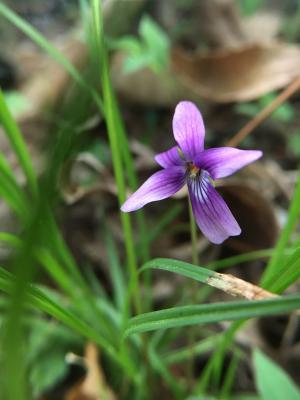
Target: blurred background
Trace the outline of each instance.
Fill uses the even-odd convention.
[[[300,100],[297,83],[291,95],[266,119],[241,140],[234,135],[274,100],[278,94],[298,79],[300,68],[300,1],[291,0],[104,0],[102,6],[106,46],[108,50],[110,75],[128,137],[128,144],[139,184],[159,168],[152,157],[174,145],[171,124],[175,106],[181,100],[193,100],[201,110],[206,126],[206,147],[214,147],[228,144],[246,149],[261,149],[264,153],[263,159],[222,182],[218,182],[219,190],[242,227],[242,235],[229,239],[219,246],[210,244],[199,232],[198,249],[201,265],[216,265],[220,260],[238,257],[221,265],[225,271],[257,285],[271,250],[276,245],[281,229],[285,225],[296,180],[300,157]],[[90,295],[97,299],[103,320],[110,320],[106,334],[109,338],[111,326],[121,324],[119,315],[111,304],[121,279],[126,290],[124,238],[119,216],[118,191],[114,177],[111,151],[104,119],[87,90],[72,78],[56,57],[22,31],[0,11],[0,83],[6,103],[24,138],[35,173],[44,190],[39,206],[11,207],[0,188],[0,231],[12,235],[21,235],[27,243],[18,257],[8,243],[12,236],[0,236],[0,265],[18,268],[21,260],[31,266],[31,247],[40,235],[51,243],[53,253],[39,255],[34,267],[20,282],[34,281],[49,296],[66,310],[76,311],[79,318],[92,327],[96,319],[91,304],[82,302],[79,289],[54,273],[57,260],[68,260],[67,252],[86,283]],[[215,323],[193,333],[199,345],[191,354],[188,349],[188,335],[182,328],[152,336],[153,354],[144,355],[140,337],[132,340],[130,354],[139,365],[148,364],[150,373],[143,371],[135,384],[99,344],[40,311],[23,312],[14,326],[22,323],[22,335],[6,346],[19,342],[21,354],[15,356],[22,361],[27,398],[56,400],[141,399],[145,398],[182,399],[189,398],[266,399],[257,389],[256,370],[264,363],[254,366],[250,351],[259,345],[296,383],[300,384],[300,334],[299,315],[292,314],[261,318],[244,326],[226,349],[221,367],[215,376],[209,366],[218,339],[230,326],[226,323]],[[6,0],[5,5],[36,29],[80,71],[83,81],[101,93],[99,75],[101,60],[91,62],[92,39],[89,35],[89,2],[72,0]],[[145,236],[138,234],[139,218],[133,215],[133,232],[139,266],[152,257],[167,257],[191,262],[191,247],[185,191],[170,199],[150,205],[144,211]],[[152,274],[150,288],[145,282],[140,285],[145,301],[151,296],[152,311],[191,302],[191,287],[184,278],[160,270]],[[0,151],[10,166],[17,184],[26,191],[26,177],[8,138],[0,126]],[[231,300],[228,294],[201,288],[194,297],[197,303]],[[38,217],[26,232],[19,218],[36,211]],[[7,295],[1,294],[0,322],[7,318]],[[294,294],[300,288],[294,283],[287,291]],[[52,232],[49,228],[53,217],[57,226]],[[52,209],[49,219],[45,204]],[[296,229],[293,240],[300,239]],[[7,348],[2,346],[2,359]]]

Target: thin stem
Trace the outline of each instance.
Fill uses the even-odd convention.
[[[266,119],[283,103],[295,93],[299,90],[300,86],[300,75],[288,86],[270,103],[264,108],[252,119],[236,134],[228,141],[227,146],[235,147],[258,126]]]
[[[190,227],[190,231],[192,246],[192,263],[195,265],[199,265],[199,260],[197,248],[197,228],[194,217],[191,202],[189,198],[188,202],[189,206],[189,213]]]
[[[191,203],[190,198],[188,198],[189,218],[190,228],[190,232],[192,248],[192,264],[199,266],[199,260],[197,248],[197,228],[194,217]],[[190,356],[188,368],[188,376],[192,387],[194,383],[194,370],[193,366],[195,354],[196,335],[195,328],[191,327],[188,334],[188,343],[190,351]],[[196,291],[197,289],[197,285],[196,281],[192,280],[191,283],[191,297],[192,303],[195,303],[197,299]]]

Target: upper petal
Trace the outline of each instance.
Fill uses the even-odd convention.
[[[199,152],[203,151],[204,145],[205,130],[203,120],[200,112],[196,106],[192,102],[186,101],[181,101],[176,107],[173,119],[173,131],[175,139],[180,147],[187,161],[192,161]]]
[[[213,148],[205,150],[195,158],[195,163],[199,168],[204,169],[209,172],[210,176],[214,179],[223,178],[231,175],[241,168],[255,161],[261,157],[263,153],[258,150],[242,150],[234,148],[228,147],[222,147],[218,148]]]
[[[178,146],[175,146],[170,149],[164,152],[160,153],[155,156],[155,159],[158,164],[164,168],[166,168],[174,166],[180,166],[185,164],[184,160],[180,157],[179,150]]]
[[[127,212],[134,211],[141,208],[145,205],[151,202],[161,200],[167,198],[171,196],[181,189],[185,182],[185,169],[182,167],[174,167],[172,168],[164,169],[157,172],[150,176],[140,188],[130,196],[122,206],[121,209],[123,212]]]
[[[219,244],[221,243],[230,236],[235,236],[240,234],[241,230],[237,222],[223,199],[211,184],[209,180],[209,175],[205,172],[203,172],[199,178],[192,178],[188,179],[188,187],[193,210],[197,224],[204,235],[213,243]]]

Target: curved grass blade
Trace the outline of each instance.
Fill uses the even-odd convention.
[[[46,39],[33,27],[8,7],[2,3],[0,5],[0,13],[3,16],[19,29],[31,39],[35,43],[48,53],[51,57],[64,67],[67,72],[71,75],[76,82],[85,87],[86,87],[86,83],[78,71],[72,63],[61,53]]]
[[[282,313],[286,313],[300,308],[300,295],[294,295],[292,296],[278,297],[266,300],[242,301],[197,305],[176,307],[159,311],[142,314],[135,317],[131,318],[124,334],[125,337],[135,333],[139,333],[161,329],[165,329],[200,324],[214,323],[224,321],[232,321],[247,318],[252,318]]]
[[[184,262],[178,260],[170,259],[157,258],[150,261],[144,264],[140,270],[140,272],[150,269],[159,269],[176,273],[203,283],[207,283],[207,280],[215,275],[215,272],[205,268],[196,266],[192,264]]]
[[[33,195],[36,196],[38,192],[37,180],[31,160],[31,159],[24,141],[21,133],[6,104],[1,89],[0,90],[0,121],[5,131],[13,149],[15,152],[26,177],[30,188]],[[0,4],[0,10],[3,5],[4,4]]]
[[[254,352],[255,377],[257,388],[263,400],[280,400],[284,398],[291,400],[300,400],[300,392],[296,385],[283,369],[282,369],[272,360],[263,353],[257,349]]]
[[[297,181],[292,201],[289,208],[288,217],[286,224],[280,236],[273,253],[272,257],[267,267],[264,272],[261,282],[262,286],[266,288],[270,287],[273,282],[274,276],[276,279],[276,276],[281,267],[284,255],[284,252],[288,245],[291,235],[293,232],[299,219],[300,213],[300,171],[299,169]]]
[[[263,289],[243,280],[227,274],[221,274],[208,269],[174,259],[155,259],[148,262],[142,267],[142,271],[152,268],[160,269],[176,273],[193,279],[219,289],[231,295],[245,298],[249,300],[261,299],[274,296],[273,294],[264,290]]]
[[[26,291],[26,300],[28,304],[50,315],[60,321],[88,339],[93,341],[98,344],[103,348],[117,361],[118,357],[114,348],[100,336],[98,332],[94,330],[91,326],[87,324],[79,317],[57,304],[46,295],[39,289],[31,285],[28,285]],[[6,293],[10,294],[14,284],[14,278],[12,274],[0,267],[0,289]]]

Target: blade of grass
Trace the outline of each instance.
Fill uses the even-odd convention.
[[[21,220],[22,220],[26,219],[28,215],[26,205],[24,204],[24,200],[23,196],[21,197],[18,195],[20,194],[12,184],[12,182],[5,176],[1,174],[1,166],[0,168],[0,196],[7,204],[18,216]]]
[[[255,318],[263,316],[289,312],[300,308],[300,295],[293,295],[291,296],[279,297],[266,300],[242,301],[197,305],[176,307],[172,308],[139,315],[130,319],[128,326],[124,333],[125,337],[133,334],[161,329],[166,329],[176,327],[187,326],[197,324],[199,325],[224,321],[232,321],[247,318]]]
[[[114,301],[119,310],[123,310],[124,306],[124,299],[126,295],[126,290],[123,273],[121,269],[116,247],[112,237],[107,230],[105,234],[105,239],[106,247],[108,255],[109,263],[109,268],[113,289]]]
[[[2,92],[0,88],[0,121],[6,133],[11,145],[17,156],[21,166],[28,181],[28,184],[31,190],[32,195],[36,197],[38,192],[36,175],[32,164],[30,156],[28,152],[21,133],[10,112],[6,104],[6,103]]]
[[[175,399],[181,399],[184,397],[184,393],[186,389],[181,382],[177,382],[179,381],[171,374],[168,367],[162,357],[157,353],[156,348],[157,343],[152,339],[148,349],[149,359],[153,369],[161,375],[164,381],[168,383],[173,395]]]
[[[28,201],[27,197],[23,191],[19,186],[16,180],[13,172],[10,166],[3,155],[0,152],[0,176],[1,182],[3,182],[0,186],[2,190],[0,191],[2,192],[4,191],[3,184],[7,189],[7,190],[12,196],[16,201],[20,207],[19,213],[21,218],[27,215],[27,213],[24,214],[28,205],[27,201]],[[17,212],[18,214],[18,210],[14,210]]]
[[[64,270],[50,253],[49,251],[43,248],[38,248],[33,251],[37,260],[45,269],[54,281],[67,295],[71,297],[74,305],[82,313],[83,319],[87,321],[89,319],[91,324],[98,328],[98,332],[105,336],[107,341],[116,344],[117,340],[116,332],[112,330],[107,313],[103,313],[100,308],[96,304],[96,299],[91,299],[91,294],[85,286],[82,289],[82,285],[78,287],[76,281],[74,281],[68,272]],[[15,248],[20,248],[22,242],[15,235],[4,233],[0,233],[0,241],[2,240],[8,243]]]
[[[51,56],[55,60],[70,74],[77,83],[90,91],[90,89],[74,65],[61,53],[46,39],[33,27],[8,7],[2,3],[0,5],[0,13],[3,16],[19,29],[26,35],[35,43]]]
[[[175,350],[164,355],[164,362],[169,365],[179,363],[188,359],[191,357],[191,353],[194,355],[199,355],[210,351],[214,349],[216,345],[220,340],[219,335],[215,335],[202,340],[195,344],[192,353],[189,346]]]
[[[56,319],[62,322],[86,338],[95,342],[100,345],[102,349],[105,349],[119,365],[119,359],[115,350],[111,345],[111,344],[101,337],[97,331],[94,331],[92,327],[84,322],[74,314],[58,305],[40,290],[32,285],[26,287],[26,298],[29,304],[30,305],[50,315]],[[15,279],[12,274],[0,267],[0,289],[6,293],[12,294]]]
[[[155,226],[151,229],[150,230],[148,226],[148,233],[147,238],[148,246],[150,246],[155,239],[159,236],[174,219],[178,216],[182,209],[182,205],[178,204],[174,204],[176,205],[172,206],[161,216],[160,217],[158,221],[156,221]],[[137,242],[137,250],[139,253],[139,249],[141,242],[139,239]]]
[[[292,201],[289,208],[288,217],[286,224],[281,234],[277,243],[272,257],[264,272],[261,282],[261,284],[264,288],[268,288],[277,272],[281,267],[284,255],[284,252],[288,245],[291,235],[293,232],[299,219],[300,211],[300,171],[299,171],[296,185],[295,190]]]
[[[208,279],[215,275],[214,271],[191,264],[177,260],[172,259],[168,259],[158,258],[159,259],[154,259],[144,264],[140,270],[142,272],[148,269],[159,269],[176,273],[203,283],[207,283]]]
[[[120,206],[125,201],[126,193],[125,183],[119,139],[120,135],[118,122],[118,114],[116,110],[116,104],[111,85],[110,76],[108,66],[107,55],[104,40],[103,24],[100,1],[98,0],[92,0],[92,24],[96,49],[97,53],[101,60],[101,77],[104,103],[105,105],[105,114],[113,162],[114,172],[118,190],[118,197]],[[131,222],[129,214],[121,212],[121,218],[124,235],[127,256],[130,275],[130,281],[129,285],[137,312],[140,312],[141,308],[137,269],[137,262],[135,253]]]
[[[240,361],[239,356],[237,352],[235,352],[234,351],[232,360],[231,360],[224,379],[224,382],[221,389],[220,398],[223,399],[229,399],[231,398],[230,393],[231,392],[239,362]]]
[[[300,246],[294,250],[294,252],[287,259],[278,270],[278,272],[274,275],[272,280],[269,286],[273,292],[277,293],[281,293],[287,288],[298,280],[300,276]]]
[[[26,227],[21,245],[17,252],[13,255],[10,267],[14,274],[15,278],[11,287],[8,306],[3,325],[3,334],[1,337],[1,344],[5,351],[3,354],[5,366],[5,371],[3,372],[5,383],[4,389],[5,393],[5,398],[13,400],[15,399],[26,400],[27,387],[25,357],[25,343],[24,326],[22,318],[25,311],[26,286],[32,279],[36,271],[37,266],[32,257],[33,250],[37,237],[39,237],[41,230],[41,226],[35,216],[40,213],[42,203],[33,201],[32,208],[32,214]],[[18,366],[16,374],[16,364]]]

